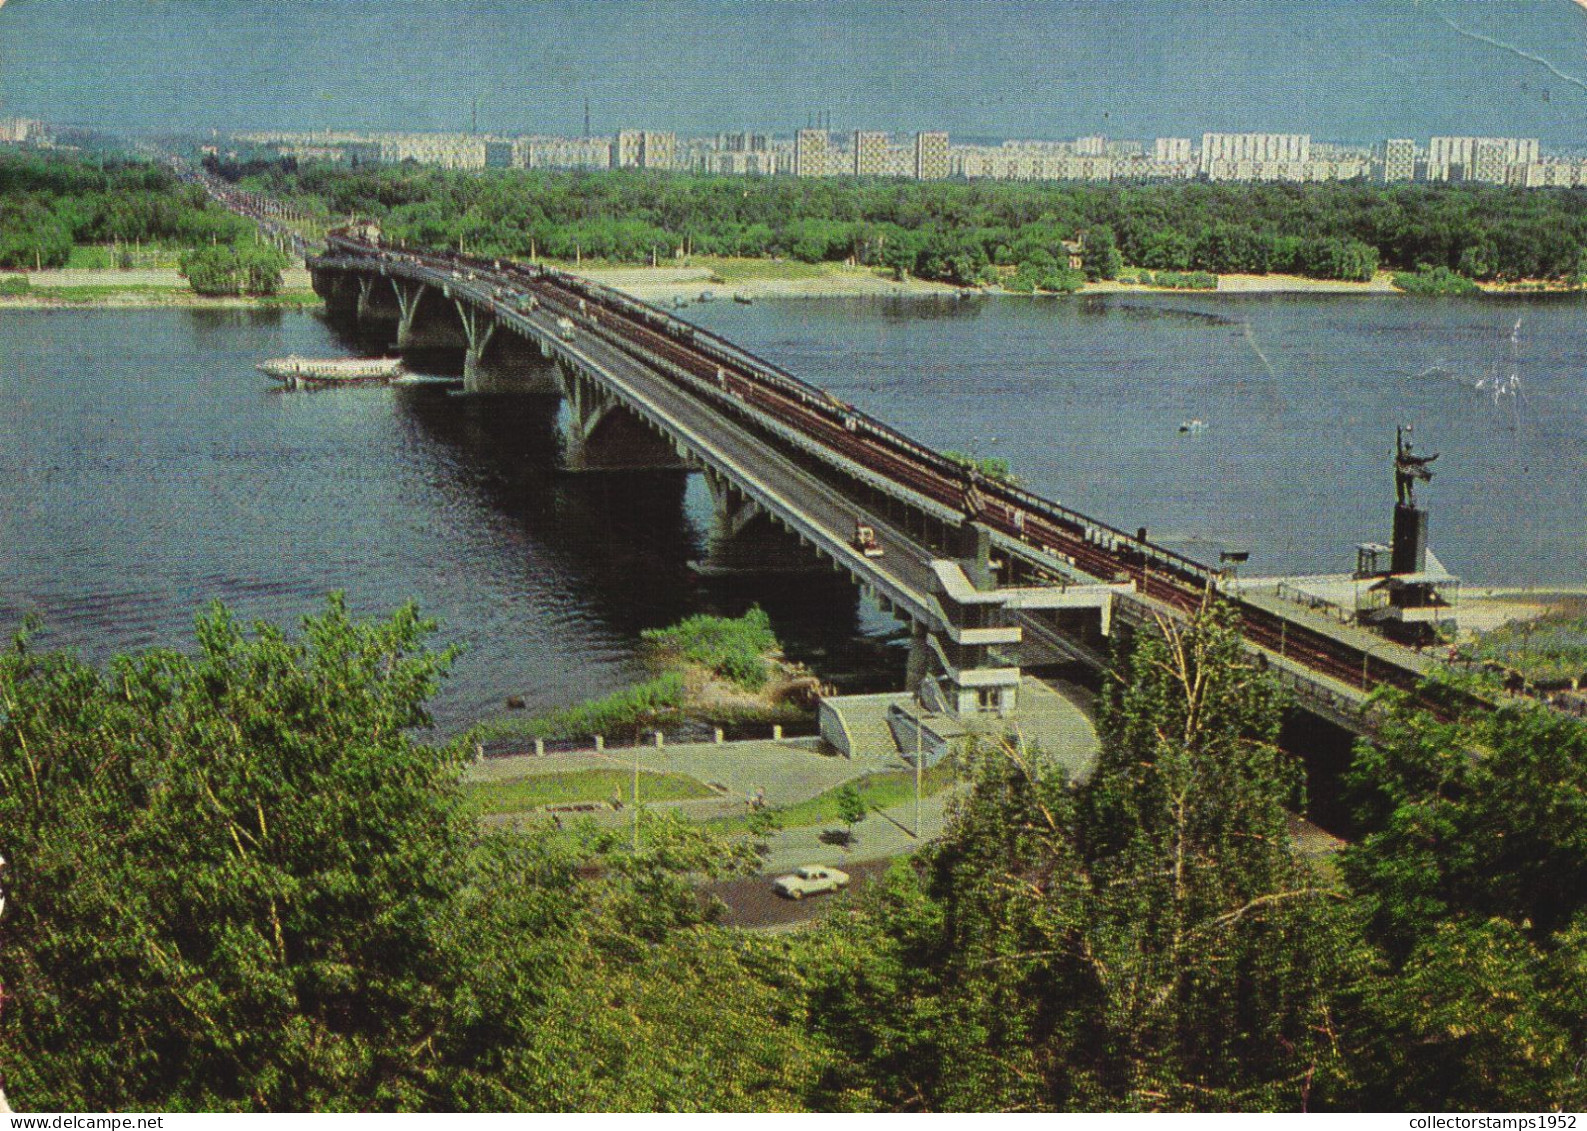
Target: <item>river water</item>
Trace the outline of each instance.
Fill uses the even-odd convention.
[[[414,598],[466,652],[434,706],[449,730],[519,694],[539,708],[614,689],[639,675],[638,632],[702,609],[732,612],[764,603],[795,653],[850,687],[890,678],[889,620],[830,582],[771,580],[703,584],[687,565],[699,553],[707,508],[701,485],[680,475],[558,476],[555,403],[528,398],[467,398],[431,388],[364,388],[284,395],[252,367],[265,356],[342,354],[353,346],[315,315],[279,311],[4,311],[0,324],[0,630],[42,613],[46,644],[73,647],[92,660],[144,645],[186,645],[196,611],[218,598],[244,616],[291,623],[340,588],[358,613],[375,614]],[[1587,312],[1577,299],[1527,301],[1138,296],[1090,300],[794,301],[695,306],[687,314],[929,443],[1004,459],[1038,491],[1128,529],[1139,526],[1204,556],[1231,545],[1251,549],[1250,574],[1348,569],[1356,541],[1385,538],[1394,493],[1388,466],[1395,422],[1415,423],[1418,450],[1442,452],[1426,496],[1435,551],[1452,571],[1484,584],[1579,583],[1587,579]]]

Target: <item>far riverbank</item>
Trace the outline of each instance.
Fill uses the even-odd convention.
[[[193,293],[186,278],[173,268],[145,269],[67,269],[0,273],[0,284],[7,279],[22,278],[28,280],[28,291],[18,294],[0,294],[0,309],[118,308],[195,308],[206,309],[301,308],[319,305],[320,300],[313,290],[309,272],[301,267],[284,271],[281,289],[272,296],[204,296]]]
[[[953,285],[910,277],[900,280],[876,269],[832,263],[809,264],[790,260],[723,259],[647,267],[559,263],[554,265],[641,300],[662,305],[691,305],[708,293],[713,300],[756,300],[798,298],[907,298],[1013,294],[1000,288],[968,291]],[[0,274],[0,283],[6,278],[27,278],[30,290],[22,294],[0,294],[0,309],[109,308],[305,308],[320,305],[306,268],[284,271],[282,288],[275,296],[196,296],[176,269],[65,269]],[[1279,274],[1230,274],[1219,276],[1215,290],[1188,290],[1109,280],[1085,283],[1079,295],[1162,294],[1226,295],[1285,294],[1401,295],[1390,273],[1380,272],[1370,281],[1358,282]],[[1562,286],[1524,283],[1479,285],[1482,293],[1499,295],[1565,292]]]

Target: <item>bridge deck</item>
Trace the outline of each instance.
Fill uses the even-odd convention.
[[[1134,591],[1125,601],[1139,606],[1146,621],[1158,605],[1183,615],[1199,605],[1207,588],[1224,588],[1219,572],[1011,486],[977,477],[841,402],[681,320],[554,272],[452,257],[398,253],[339,237],[340,251],[316,264],[327,269],[404,276],[469,302],[600,381],[616,398],[671,438],[680,453],[722,473],[777,520],[923,625],[941,620],[931,563],[938,554],[883,519],[861,500],[881,482],[893,497],[938,523],[970,514],[992,531],[1000,554],[1030,553],[1037,580],[1058,578],[1045,562],[1063,562],[1072,577],[1088,576]],[[1410,689],[1436,667],[1435,661],[1373,635],[1255,591],[1227,592],[1250,644],[1282,657],[1285,668],[1311,672],[1328,692],[1387,683]],[[886,555],[867,559],[851,544],[855,521],[862,518],[875,528]],[[545,298],[539,310],[525,311],[498,300],[500,285],[536,292]],[[558,332],[558,316],[576,312],[577,330],[569,341]],[[829,469],[818,475],[801,461],[808,457]]]

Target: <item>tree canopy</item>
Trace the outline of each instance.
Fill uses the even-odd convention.
[[[1574,279],[1587,249],[1587,191],[1451,185],[1179,183],[1115,184],[978,181],[966,183],[844,178],[734,177],[621,170],[586,172],[492,170],[465,172],[409,167],[348,167],[290,162],[216,166],[217,171],[326,216],[371,215],[381,220],[389,235],[418,244],[467,247],[488,255],[583,257],[637,261],[683,249],[702,254],[758,257],[779,255],[812,262],[847,260],[964,284],[1001,276],[1062,284],[1067,240],[1086,239],[1085,272],[1092,277],[1114,278],[1121,264],[1169,272],[1280,272],[1353,280],[1369,279],[1378,268],[1406,273],[1439,266],[1480,279]]]
[[[19,1108],[92,1110],[1579,1110],[1587,1097],[1587,732],[1578,721],[1522,704],[1466,718],[1432,718],[1402,694],[1384,693],[1375,740],[1360,744],[1349,782],[1363,834],[1331,860],[1305,854],[1291,833],[1304,801],[1299,767],[1275,745],[1282,701],[1220,607],[1134,634],[1101,697],[1099,754],[1090,776],[1076,782],[1042,752],[1007,741],[973,750],[946,832],[825,923],[788,936],[719,927],[696,882],[754,868],[756,851],[675,816],[647,813],[637,848],[626,828],[485,832],[460,802],[461,743],[427,744],[425,703],[451,661],[414,608],[362,622],[336,597],[295,631],[238,622],[218,605],[199,618],[194,652],[154,650],[95,669],[19,636],[0,657],[0,854],[8,864],[0,950],[0,1065]]]

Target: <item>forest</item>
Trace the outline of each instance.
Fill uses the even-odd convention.
[[[256,226],[211,202],[200,186],[181,183],[171,171],[142,159],[103,157],[90,162],[78,156],[28,153],[0,155],[0,268],[29,269],[66,267],[74,246],[160,244],[178,248],[249,244],[256,240]]]
[[[1064,290],[1069,268],[1064,240],[1084,239],[1086,276],[1111,278],[1126,266],[1173,273],[1291,273],[1323,278],[1367,280],[1377,269],[1408,273],[1440,267],[1475,280],[1577,280],[1587,248],[1587,193],[1581,190],[1531,190],[1480,185],[1264,184],[1100,184],[1000,182],[926,182],[844,178],[730,177],[635,171],[562,172],[498,170],[451,172],[413,166],[354,168],[289,161],[210,162],[218,174],[284,198],[328,218],[355,215],[379,219],[392,238],[432,246],[461,246],[481,254],[641,262],[683,254],[790,258],[809,262],[845,260],[966,286],[1015,278]]]
[[[414,607],[365,622],[336,597],[298,626],[244,625],[218,605],[199,619],[194,647],[123,656],[102,670],[34,646],[26,628],[0,656],[0,876],[0,1064],[19,1110],[822,1110],[1574,1111],[1587,1104],[1587,733],[1579,722],[1519,702],[1473,717],[1433,717],[1393,694],[1378,700],[1378,738],[1357,748],[1347,781],[1360,829],[1339,852],[1302,849],[1290,826],[1305,804],[1302,769],[1275,744],[1283,701],[1216,604],[1121,651],[1099,705],[1101,749],[1091,777],[1074,783],[1038,750],[1000,742],[966,753],[947,831],[806,930],[771,934],[722,927],[695,883],[754,869],[753,847],[644,809],[642,840],[597,829],[484,832],[461,801],[461,746],[426,741],[426,703],[454,656]]]

